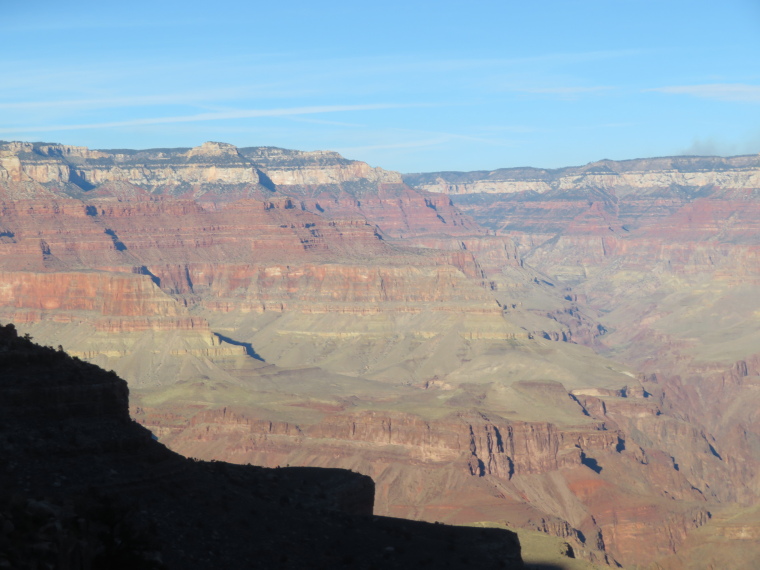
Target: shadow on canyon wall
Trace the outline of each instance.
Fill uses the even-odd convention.
[[[29,338],[19,338],[13,325],[0,326],[0,456],[5,459],[0,466],[0,567],[23,569],[51,567],[73,570],[88,568],[204,569],[229,568],[463,568],[523,568],[517,534],[507,530],[448,526],[372,515],[375,487],[370,477],[340,469],[298,468],[270,468],[193,460],[168,450],[128,416],[128,385],[114,373],[68,356],[65,352],[35,345]]]

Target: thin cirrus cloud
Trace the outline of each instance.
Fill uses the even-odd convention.
[[[155,95],[120,97],[108,97],[58,100],[23,101],[0,102],[0,109],[21,110],[50,110],[80,108],[103,108],[148,106],[166,104],[191,104],[219,100],[239,98],[250,94],[250,90],[242,88],[232,88],[210,91],[202,91],[191,93],[174,93],[162,95]]]
[[[392,74],[396,76],[405,73],[422,74],[426,76],[433,74],[464,72],[471,73],[486,70],[494,71],[524,67],[534,70],[538,67],[550,67],[591,64],[603,60],[638,57],[649,54],[649,50],[635,49],[608,50],[573,52],[553,52],[537,55],[518,57],[435,58],[419,57],[389,57],[385,56],[375,57],[340,58],[308,62],[308,67],[328,70],[340,74],[350,73],[352,76],[358,74],[373,76],[380,74]]]
[[[697,97],[723,101],[734,102],[760,103],[760,86],[737,83],[730,84],[726,83],[712,84],[677,86],[670,86],[651,89],[647,90],[670,94],[676,94],[689,95]]]
[[[347,147],[343,147],[336,149],[341,153],[346,154],[371,150],[382,150],[412,148],[425,148],[442,145],[457,140],[461,140],[484,143],[488,145],[506,147],[516,145],[515,141],[507,140],[497,140],[461,134],[431,131],[417,131],[405,129],[395,129],[395,136],[404,135],[428,135],[427,138],[415,138],[411,140],[390,143]]]
[[[450,137],[438,137],[426,139],[395,143],[347,147],[342,147],[337,149],[340,154],[347,155],[356,152],[371,150],[385,150],[392,149],[415,148],[424,148],[441,145],[449,141]]]
[[[565,95],[574,95],[591,93],[595,93],[612,90],[614,88],[610,86],[574,87],[573,86],[568,86],[564,87],[536,88],[515,88],[514,91],[536,94]]]
[[[0,133],[35,132],[61,131],[91,129],[128,127],[161,124],[180,123],[236,119],[297,116],[339,112],[365,111],[406,108],[425,106],[421,104],[382,104],[344,105],[333,105],[270,109],[240,110],[197,114],[191,115],[133,119],[123,121],[79,124],[20,127],[0,129]]]
[[[289,89],[280,83],[273,82],[254,85],[246,85],[208,90],[192,90],[180,93],[172,92],[161,94],[90,98],[5,101],[0,103],[0,110],[23,110],[67,111],[73,109],[98,109],[150,106],[172,104],[201,105],[212,102],[238,100],[254,97],[262,98],[285,97],[309,94],[305,89]]]

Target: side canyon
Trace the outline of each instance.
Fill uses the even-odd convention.
[[[325,151],[310,152],[210,143],[187,149],[97,150],[54,144],[0,143],[0,318],[36,340],[117,373],[130,384],[130,415],[175,452],[191,457],[265,466],[339,467],[370,476],[375,482],[375,514],[460,525],[508,527],[527,538],[546,534],[585,567],[668,568],[738,567],[760,556],[756,540],[760,527],[760,424],[757,417],[760,366],[760,157],[682,157],[598,163],[555,171],[533,169],[400,175]]]

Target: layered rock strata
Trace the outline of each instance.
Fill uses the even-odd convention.
[[[439,567],[460,567],[463,560],[487,568],[523,568],[516,535],[505,530],[456,528],[371,516],[374,488],[371,479],[348,471],[294,468],[277,470],[193,461],[169,451],[129,418],[127,384],[116,376],[51,349],[45,349],[17,337],[12,326],[0,327],[0,359],[4,369],[0,384],[2,423],[0,446],[6,459],[0,471],[0,546],[0,562],[7,567],[34,568],[49,564],[61,567],[220,568],[248,568],[255,566],[294,568],[341,565],[387,567],[414,567],[431,563]]]
[[[0,151],[0,314],[35,337],[124,374],[135,389],[133,415],[173,447],[201,457],[273,465],[341,466],[370,475],[377,480],[377,505],[381,513],[470,524],[517,526],[555,534],[588,560],[629,565],[681,559],[692,534],[714,527],[715,514],[735,500],[750,505],[757,495],[756,429],[751,395],[758,372],[753,352],[758,215],[751,158],[600,164],[561,173],[522,173],[534,179],[524,193],[437,195],[405,185],[398,175],[325,152],[304,152],[209,143],[192,149],[94,151],[61,145],[8,143]],[[624,366],[579,344],[626,360]]]
[[[378,483],[377,507],[381,513],[457,523],[497,520],[516,526],[549,532],[570,541],[577,554],[590,560],[642,564],[676,552],[688,533],[710,521],[709,504],[687,477],[673,468],[672,458],[656,449],[644,449],[629,438],[621,420],[641,417],[652,404],[642,400],[622,403],[616,414],[609,414],[604,421],[575,427],[535,422],[516,422],[494,416],[458,414],[432,421],[408,414],[352,410],[351,406],[336,407],[316,423],[273,421],[264,413],[254,414],[232,408],[221,408],[194,415],[188,424],[178,424],[156,410],[136,409],[135,417],[161,435],[172,448],[188,455],[275,466],[285,464],[340,466],[371,475]],[[678,438],[679,445],[696,447],[695,452],[709,455],[708,449],[699,449],[699,435]],[[655,498],[640,487],[643,480],[668,491]],[[644,556],[638,547],[643,540],[650,546]],[[608,398],[610,409],[617,399]]]
[[[499,169],[492,171],[423,173],[404,175],[403,179],[412,186],[433,192],[456,195],[463,194],[485,194],[542,193],[553,191],[570,192],[591,189],[599,189],[613,192],[619,195],[644,192],[651,193],[653,189],[696,188],[718,187],[735,189],[760,187],[760,155],[747,155],[727,158],[686,156],[628,160],[622,161],[602,160],[582,166],[556,169],[520,168]]]
[[[209,142],[191,149],[168,149],[95,151],[82,147],[36,143],[5,143],[0,146],[0,199],[72,197],[88,200],[102,198],[135,201],[147,200],[156,196],[192,199],[210,208],[242,199],[292,198],[294,206],[336,218],[365,219],[391,235],[400,237],[425,233],[450,233],[462,235],[480,232],[477,225],[455,208],[449,199],[414,190],[404,184],[399,174],[345,159],[330,151],[304,152],[266,147],[238,148],[225,143]]]
[[[606,400],[579,394],[577,398],[594,418],[612,420],[642,446],[654,444],[668,454],[670,460],[706,497],[727,504],[728,514],[757,503],[758,428],[752,411],[757,407],[758,272],[760,183],[757,157],[683,157],[616,162],[605,161],[559,171],[505,170],[488,173],[443,173],[405,177],[425,189],[450,193],[461,208],[491,230],[515,239],[523,262],[563,286],[569,300],[599,322],[605,334],[594,339],[602,351],[632,365],[645,374],[644,388],[672,420],[653,422],[643,413],[625,418]],[[730,541],[708,539],[713,528],[720,534],[723,523],[709,523],[695,534],[723,549],[709,559],[732,558]],[[665,559],[674,568],[688,560],[696,564],[698,544],[687,537],[683,553]]]

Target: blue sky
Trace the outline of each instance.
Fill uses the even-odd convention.
[[[340,1],[274,3],[229,1],[36,2],[0,1],[0,64],[0,139],[60,142],[98,148],[188,147],[213,139],[243,146],[276,146],[306,150],[330,149],[377,166],[404,172],[492,169],[515,166],[561,167],[607,158],[618,159],[681,154],[744,154],[760,152],[760,0],[587,0],[424,2],[389,0],[378,4]]]

